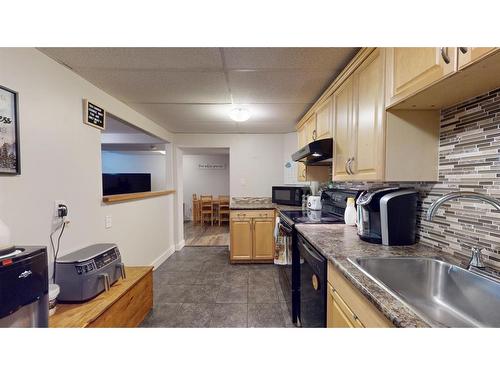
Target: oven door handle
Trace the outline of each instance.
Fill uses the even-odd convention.
[[[300,241],[300,244],[308,254],[309,255],[313,258],[318,262],[324,262],[324,260],[318,257],[315,253],[315,252],[310,249],[305,243],[306,242]]]

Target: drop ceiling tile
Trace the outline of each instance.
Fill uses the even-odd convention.
[[[165,125],[170,130],[178,129],[182,131],[183,124],[187,124],[201,122],[234,123],[228,115],[233,105],[208,104],[204,105],[190,104],[142,104],[132,103],[130,106],[154,121]],[[250,110],[251,118],[247,123],[253,123],[257,124],[262,123],[277,127],[272,132],[279,132],[279,124],[296,124],[305,111],[309,108],[310,104],[253,104],[243,106]]]
[[[350,60],[358,50],[357,48],[224,48],[223,51],[227,69],[290,69],[317,70],[324,70],[332,72],[343,68]]]
[[[177,124],[173,124],[173,131],[179,133],[238,133],[237,123],[231,122],[206,122],[197,122]]]
[[[232,105],[218,104],[207,104],[203,105],[197,104],[153,104],[147,103],[141,104],[133,103],[129,105],[154,121],[159,121],[166,124],[173,124],[197,122],[233,122],[228,115]]]
[[[228,103],[230,99],[224,74],[220,72],[182,72],[146,71],[136,70],[132,71],[97,69],[85,69],[76,70],[78,74],[105,91],[126,102],[166,102],[189,103]]]
[[[132,69],[222,69],[222,60],[219,48],[40,48],[40,51],[57,60],[73,68]]]
[[[338,73],[319,71],[315,72],[301,71],[229,71],[229,81],[233,97],[236,103],[313,103],[320,95]]]

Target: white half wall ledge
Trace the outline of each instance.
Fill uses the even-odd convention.
[[[173,245],[170,247],[162,254],[152,262],[151,267],[152,265],[154,270],[155,270],[165,262],[175,251],[175,246]]]

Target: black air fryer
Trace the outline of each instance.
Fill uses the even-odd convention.
[[[416,241],[416,227],[417,203],[418,193],[414,190],[410,189],[388,188],[364,191],[358,198],[356,202],[357,204],[358,234],[361,239],[368,242],[392,246],[413,245]]]

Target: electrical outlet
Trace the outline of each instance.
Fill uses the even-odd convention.
[[[106,215],[105,218],[105,228],[108,229],[112,227],[112,216],[110,215]]]
[[[66,202],[67,201],[61,200],[55,200],[54,205],[54,217],[59,218],[58,209],[59,209],[59,205],[64,205],[68,207],[68,212],[69,210],[69,208]]]

